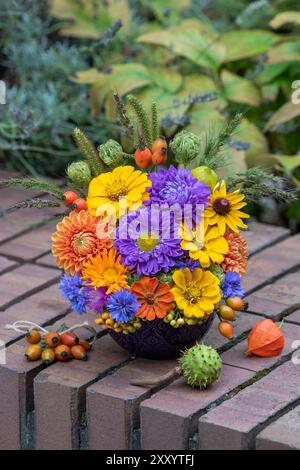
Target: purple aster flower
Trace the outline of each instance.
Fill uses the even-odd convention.
[[[86,305],[88,309],[96,313],[101,313],[106,302],[107,298],[106,292],[106,288],[104,287],[96,288],[89,286],[87,287],[86,288]]]
[[[174,214],[160,210],[155,206],[148,206],[128,215],[120,220],[120,224],[116,232],[116,238],[114,243],[118,253],[121,257],[122,264],[137,272],[138,275],[155,275],[162,271],[166,273],[176,266],[178,259],[184,253],[180,246],[181,239],[178,233],[178,225],[174,219]]]
[[[86,300],[87,302],[86,289],[77,273],[73,276],[68,274],[64,274],[61,278],[59,283],[59,287],[64,298],[68,300],[72,309],[77,313],[81,314],[86,313]]]
[[[191,175],[191,171],[186,169],[176,169],[173,165],[168,169],[162,168],[160,171],[149,174],[149,178],[152,182],[152,186],[149,191],[150,195],[150,199],[146,204],[161,204],[166,203],[170,206],[178,204],[182,209],[183,207],[191,204],[193,221],[199,220],[199,215],[196,211],[198,204],[207,207],[210,194],[210,188],[203,182],[199,181]],[[201,206],[198,210],[201,210]]]
[[[233,271],[228,271],[225,276],[225,278],[221,286],[224,298],[233,297],[237,296],[242,298],[246,294],[241,286],[241,276],[237,273]]]
[[[134,317],[140,306],[134,294],[129,291],[125,289],[121,289],[123,290],[116,291],[108,296],[107,309],[112,319],[116,321],[125,323]]]

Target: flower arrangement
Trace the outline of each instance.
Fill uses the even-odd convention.
[[[15,185],[19,184],[29,188],[42,188],[55,198],[48,201],[37,199],[26,205],[38,207],[66,205],[67,212],[58,223],[52,238],[52,252],[59,268],[64,271],[60,283],[61,294],[69,301],[72,309],[80,314],[90,311],[95,312],[95,322],[126,347],[123,339],[126,335],[131,345],[136,334],[144,342],[141,331],[164,332],[163,341],[176,339],[179,349],[187,343],[180,344],[180,331],[193,331],[193,338],[186,341],[190,346],[205,332],[215,314],[219,316],[219,332],[229,339],[233,337],[232,323],[235,318],[235,311],[246,309],[241,279],[247,269],[247,244],[241,231],[247,229],[246,220],[250,217],[245,211],[248,196],[264,187],[258,184],[263,172],[252,170],[237,176],[221,177],[216,163],[220,148],[240,121],[236,117],[221,132],[218,146],[214,143],[215,155],[208,149],[202,152],[203,140],[191,132],[183,131],[176,134],[170,142],[159,136],[157,109],[154,103],[149,117],[140,102],[134,96],[128,96],[128,102],[136,118],[134,126],[123,103],[116,96],[117,110],[127,138],[132,137],[137,139],[132,152],[125,152],[119,142],[111,140],[96,149],[83,132],[76,128],[74,138],[85,160],[73,163],[66,169],[70,188],[64,192],[50,184],[33,179],[9,179],[6,184]]]

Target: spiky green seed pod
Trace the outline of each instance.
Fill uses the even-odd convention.
[[[209,269],[212,273],[213,274],[219,279],[220,283],[224,283],[223,282],[225,278],[225,274],[221,266],[216,264],[212,264]]]
[[[70,164],[67,168],[66,173],[69,179],[73,182],[80,187],[85,188],[87,188],[92,178],[90,168],[88,163],[84,161],[80,161],[78,162],[74,162]]]
[[[93,176],[97,176],[104,171],[104,166],[97,154],[97,152],[93,144],[85,134],[85,133],[78,128],[75,128],[73,132],[73,136],[76,144],[85,160],[87,161],[92,172]]]
[[[175,154],[176,162],[186,164],[190,162],[195,158],[196,158],[200,151],[201,147],[201,141],[199,137],[191,132],[184,130],[177,134],[171,142],[170,146],[172,150]]]
[[[123,164],[124,164],[124,153],[121,145],[116,141],[112,139],[109,139],[106,143],[99,146],[98,148],[98,152],[101,160],[107,165],[114,168]]]
[[[209,346],[202,344],[196,344],[196,345],[186,350],[179,360],[183,375],[188,384],[194,387],[199,387],[200,389],[204,389],[219,379],[222,367],[222,362],[220,357],[216,350]]]

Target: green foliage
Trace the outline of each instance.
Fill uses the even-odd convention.
[[[44,192],[48,193],[60,200],[63,200],[64,198],[63,194],[64,192],[54,185],[50,183],[43,181],[39,179],[30,178],[10,178],[8,179],[0,180],[0,187],[22,187],[26,189],[33,190],[40,190]]]

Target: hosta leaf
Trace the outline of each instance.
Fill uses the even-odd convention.
[[[190,114],[191,114],[191,120],[190,124],[186,128],[186,129],[199,135],[203,134],[212,130],[213,129],[220,127],[224,124],[224,118],[221,113],[216,110],[212,108],[207,104],[202,104],[197,107],[197,109],[193,109]]]
[[[163,67],[156,67],[151,69],[151,76],[154,82],[161,88],[171,93],[176,93],[180,88],[182,84],[182,76],[178,73],[169,68]]]
[[[277,14],[270,22],[270,24],[271,28],[275,29],[279,29],[280,28],[284,25],[289,24],[300,25],[300,12],[294,11],[288,11]]]
[[[279,40],[275,34],[267,31],[259,30],[238,30],[236,31],[226,32],[221,35],[221,40],[224,44],[226,49],[226,62],[238,60],[255,56],[264,53],[274,44]]]
[[[300,116],[300,104],[294,104],[291,102],[287,102],[274,113],[271,118],[266,125],[266,130],[271,130],[275,129],[280,125],[293,119],[298,116]]]
[[[180,14],[182,10],[190,5],[190,0],[176,0],[170,9],[170,0],[151,0],[149,6],[154,12],[156,17],[164,24],[177,24],[180,19]]]
[[[291,41],[280,44],[273,47],[268,51],[268,63],[273,64],[278,64],[282,62],[300,61],[300,40],[296,41]]]
[[[199,74],[191,74],[183,78],[183,84],[181,89],[181,93],[184,97],[188,97],[189,95],[193,95],[197,93],[203,94],[207,92],[214,92],[218,95],[217,99],[205,104],[205,106],[214,109],[222,110],[226,108],[227,104],[225,100],[221,97],[221,91],[217,87],[214,81],[209,77],[205,75]],[[204,104],[195,105],[196,108],[203,106]]]
[[[272,81],[278,77],[283,73],[284,73],[289,66],[290,64],[286,62],[282,62],[280,63],[273,64],[265,63],[263,64],[263,68],[261,72],[254,78],[255,82],[261,84],[268,83]]]
[[[235,139],[250,144],[249,148],[246,152],[247,161],[250,167],[256,165],[263,166],[269,166],[270,163],[268,158],[265,160],[264,155],[268,153],[269,149],[267,140],[263,133],[252,123],[248,119],[244,118],[241,123],[235,134]]]
[[[62,20],[70,20],[70,23],[61,30],[60,33],[69,36],[95,38],[99,38],[104,30],[112,26],[115,21],[121,19],[124,29],[128,27],[130,19],[130,11],[127,0],[108,0],[104,1],[84,0],[51,0],[51,7],[50,11],[53,16]]]
[[[218,39],[216,34],[207,24],[194,20],[186,20],[179,26],[175,26],[164,30],[154,31],[144,34],[138,38],[138,42],[140,42],[162,46],[167,48],[177,55],[184,57],[194,62],[199,65],[212,69],[216,69],[223,60],[224,56],[224,48],[222,44]]]
[[[274,155],[274,157],[283,167],[286,173],[291,174],[296,168],[300,166],[300,156],[295,155],[293,156],[282,156]]]
[[[223,91],[226,98],[230,101],[239,103],[243,103],[255,106],[258,106],[260,102],[260,94],[257,88],[252,82],[230,72],[224,69],[221,73],[221,80],[223,84]]]

